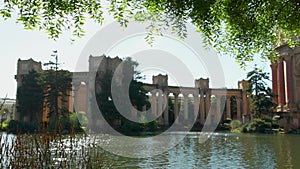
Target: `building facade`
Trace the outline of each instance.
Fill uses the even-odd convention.
[[[279,122],[281,126],[285,126],[287,128],[299,128],[300,112],[300,47],[295,47],[294,49],[290,48],[286,43],[276,48],[277,53],[278,51],[279,59],[271,63],[272,75],[272,84],[273,92],[276,96],[274,100],[278,107],[274,108],[274,112],[281,116],[282,118]]]
[[[149,101],[151,104],[151,111],[158,119],[159,125],[167,126],[173,123],[183,124],[192,119],[193,119],[201,125],[208,121],[208,123],[216,123],[227,118],[238,120],[242,122],[247,122],[250,116],[249,101],[246,92],[246,81],[244,80],[238,82],[238,88],[234,89],[229,89],[223,88],[219,89],[215,88],[210,88],[209,83],[209,79],[195,79],[195,87],[171,86],[168,83],[168,76],[160,74],[152,77],[153,81],[152,84],[144,84],[144,88],[148,90]],[[86,112],[87,116],[91,120],[93,125],[101,125],[101,120],[97,120],[93,114],[93,109],[91,109],[92,105],[95,100],[91,100],[97,91],[101,91],[101,87],[95,82],[96,76],[101,76],[108,72],[113,73],[122,61],[119,57],[113,58],[103,56],[89,56],[89,71],[85,72],[73,72],[72,90],[69,94],[66,105],[69,111]],[[22,85],[22,77],[26,75],[30,70],[43,71],[41,67],[41,63],[31,60],[18,60],[18,69],[16,77],[18,87]],[[16,110],[15,119],[17,120],[26,121],[29,117],[24,117]],[[43,116],[43,122],[47,122],[48,111],[44,109]],[[168,103],[166,100],[171,100],[173,106],[171,114],[170,113]],[[131,115],[138,116],[137,111],[133,109]]]

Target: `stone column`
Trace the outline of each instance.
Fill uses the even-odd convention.
[[[201,91],[200,96],[200,120],[201,124],[203,124],[205,120],[205,99],[204,101],[205,97],[204,99],[204,93],[205,92]]]
[[[285,105],[285,90],[284,77],[283,60],[281,56],[278,60],[278,95],[279,107],[281,108],[283,108],[281,107]]]
[[[206,114],[205,115],[206,120],[209,113],[211,104],[211,97],[210,92],[207,92],[206,95],[206,113],[205,111]]]
[[[226,115],[227,118],[231,118],[231,103],[230,105],[231,102],[230,97],[229,95],[226,99],[226,107],[227,117]]]
[[[184,119],[187,120],[188,118],[188,94],[183,94],[184,98]]]
[[[73,88],[73,97],[74,103],[73,101],[74,108],[75,110],[73,111],[78,111],[78,93],[80,86],[80,84],[75,82],[75,83],[72,84]]]
[[[235,98],[238,100],[236,100],[237,104],[237,120],[241,121],[241,98],[239,97]]]
[[[164,93],[164,97],[163,97],[165,102],[164,103],[165,108],[163,113],[165,113],[163,115],[164,119],[164,123],[165,125],[169,125],[169,119],[168,104],[168,93],[166,93],[168,92]]]
[[[220,120],[219,119],[222,115],[223,113],[221,111],[221,95],[216,95],[217,100],[216,105],[216,113],[214,117],[216,118],[212,120],[215,122]]]
[[[210,91],[207,91],[206,94],[205,103],[206,101],[205,106],[205,120],[208,125],[212,124],[211,123],[211,119],[212,118],[211,114],[209,118],[209,113],[211,105],[211,95]]]
[[[289,108],[293,107],[294,101],[294,97],[293,93],[294,91],[293,86],[294,88],[293,83],[292,63],[291,56],[286,56],[284,57],[285,61],[285,92],[286,98],[285,96],[287,107],[288,108]]]
[[[151,106],[152,114],[155,116],[157,116],[157,100],[156,91],[151,91]]]
[[[279,103],[278,100],[278,64],[279,63],[275,62],[271,64],[272,74],[272,92],[275,94],[274,101],[277,105]]]
[[[195,94],[193,94],[194,100],[194,116],[195,120],[197,120],[199,115],[199,94],[197,93]]]
[[[178,124],[179,122],[179,112],[178,107],[179,109],[178,104],[178,93],[173,93],[174,97],[174,115],[175,123]]]
[[[88,95],[89,87],[89,83],[87,80],[85,83],[86,87],[85,94],[85,101],[86,105],[85,103],[85,108],[84,108],[86,113],[88,113],[89,109],[89,107],[88,109],[90,101]],[[82,97],[84,97],[83,95]]]
[[[158,98],[157,111],[158,121],[159,125],[163,125],[164,123],[162,116],[163,108],[163,97],[161,92],[158,92]]]

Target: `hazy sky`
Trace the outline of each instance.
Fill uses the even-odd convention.
[[[17,61],[19,58],[23,60],[31,58],[37,61],[46,62],[54,58],[50,57],[52,50],[58,50],[59,58],[59,62],[63,63],[62,68],[72,71],[77,70],[78,62],[87,64],[88,60],[82,58],[88,58],[88,54],[99,55],[106,54],[113,57],[116,56],[122,57],[127,56],[133,56],[138,62],[142,57],[140,65],[146,76],[146,82],[151,82],[152,73],[164,73],[168,72],[167,67],[174,71],[170,78],[169,85],[178,85],[176,76],[186,69],[190,72],[193,78],[208,78],[212,70],[218,72],[220,67],[216,64],[206,63],[206,57],[201,56],[200,59],[192,59],[196,57],[192,49],[182,43],[169,38],[157,38],[157,43],[151,47],[145,42],[144,38],[145,34],[138,34],[132,37],[121,39],[114,45],[104,51],[95,49],[102,47],[101,43],[96,45],[90,45],[99,42],[94,39],[104,39],[104,42],[110,40],[109,37],[115,35],[114,31],[108,32],[104,37],[103,32],[99,33],[108,22],[102,26],[93,23],[88,21],[84,27],[86,34],[83,38],[79,39],[72,43],[70,39],[72,38],[71,33],[65,31],[58,41],[50,40],[47,35],[41,31],[26,31],[21,24],[16,24],[13,19],[5,21],[0,19],[1,26],[0,27],[1,36],[0,41],[0,46],[2,59],[0,68],[1,74],[1,83],[0,98],[7,94],[9,98],[16,98],[16,80],[13,78],[17,70]],[[233,58],[225,56],[218,56],[217,59],[222,65],[222,70],[225,76],[225,86],[211,85],[214,87],[218,87],[237,88],[237,80],[243,80],[246,76],[246,71],[241,70]],[[167,64],[165,71],[155,65],[159,65],[155,62],[150,65],[146,63],[152,62],[147,60],[148,58]],[[269,64],[257,62],[264,67],[266,71],[270,71]],[[193,86],[193,81],[178,83],[181,85]],[[253,63],[248,66],[248,70],[253,68]],[[94,47],[91,51],[87,48],[90,46]],[[118,32],[122,33],[123,29],[119,28]],[[179,62],[175,63],[176,58]],[[80,68],[81,71],[85,68]]]

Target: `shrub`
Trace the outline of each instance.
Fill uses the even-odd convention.
[[[9,124],[11,120],[12,119],[8,119],[4,121],[3,122],[1,128],[1,129],[5,131],[6,130],[8,129]]]
[[[129,121],[124,122],[121,127],[121,131],[125,132],[126,133],[130,133],[132,134],[137,132],[141,132],[143,128],[141,124],[133,121],[127,120]]]
[[[230,123],[231,130],[238,128],[241,126],[241,122],[238,120],[232,120]]]
[[[217,128],[217,130],[228,130],[228,132],[231,128],[230,124],[232,120],[233,119],[227,118],[220,123],[219,124]]]
[[[279,125],[274,121],[270,118],[268,117],[263,117],[261,118],[256,118],[251,121],[243,127],[243,132],[258,132],[263,133],[267,130],[265,129],[272,129],[277,128],[275,129],[279,128]]]
[[[24,122],[13,120],[11,120],[8,125],[7,130],[8,132],[16,134],[17,133],[33,133],[37,132],[38,128],[38,125],[36,123],[32,122]]]
[[[69,117],[68,117],[61,115],[58,119],[58,121],[56,121],[56,119],[50,121],[49,127],[49,131],[52,131],[56,129],[57,132],[59,129],[59,127],[61,127],[64,134],[68,133],[72,127],[75,131],[76,132],[83,132],[83,128],[82,130],[81,125],[78,120],[76,112],[73,112],[69,114]]]

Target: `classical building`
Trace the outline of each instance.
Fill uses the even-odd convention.
[[[149,92],[148,94],[152,112],[158,119],[159,124],[162,125],[167,126],[173,123],[183,124],[192,119],[201,125],[205,123],[216,123],[223,119],[229,118],[242,121],[242,122],[248,121],[250,116],[249,105],[249,101],[246,92],[246,81],[244,80],[238,82],[238,88],[234,89],[219,88],[210,88],[209,83],[209,79],[196,79],[194,87],[174,86],[168,85],[168,76],[160,74],[152,77],[153,81],[152,84],[144,84],[144,86]],[[96,76],[101,76],[107,72],[113,73],[122,61],[119,57],[112,58],[104,56],[89,56],[89,72],[73,72],[72,90],[67,103],[69,111],[86,112],[94,125],[102,123],[93,116],[89,116],[90,112],[92,111],[91,106],[95,100],[91,100],[95,94],[95,91],[101,91],[101,87],[95,82]],[[33,69],[38,71],[42,71],[40,62],[36,62],[31,59],[27,60],[18,60],[18,69],[16,77],[18,87],[22,85],[21,77],[28,74],[29,70]],[[15,118],[18,120],[26,120],[26,117],[24,117],[17,111]],[[169,104],[169,100],[171,100],[173,107],[170,108]],[[135,112],[130,113],[135,116],[139,115]],[[44,122],[47,114],[44,113]],[[171,108],[173,112],[169,112]]]
[[[277,53],[278,52],[279,56],[278,60],[274,61],[271,65],[272,73],[272,82],[273,93],[277,95],[274,100],[278,105],[274,110],[277,114],[284,118],[279,121],[281,125],[287,128],[299,128],[300,112],[300,47],[296,47],[292,50],[286,43],[276,48]]]
[[[120,64],[122,60],[118,57],[114,58],[107,57],[103,55],[104,56],[97,57],[89,56],[89,71],[85,72],[73,72],[73,78],[72,91],[68,91],[68,96],[63,99],[67,101],[62,104],[61,99],[58,99],[58,103],[59,109],[63,108],[68,110],[69,112],[80,111],[86,112],[88,108],[88,98],[87,100],[88,94],[87,86],[95,84],[93,80],[88,78],[93,74],[97,72],[100,76],[108,72],[113,72],[116,67]],[[17,73],[15,76],[17,83],[17,88],[23,85],[23,79],[29,72],[33,70],[37,72],[43,72],[42,66],[40,62],[35,61],[31,58],[27,60],[23,60],[19,59],[17,65]],[[20,121],[29,122],[33,119],[34,113],[30,115],[24,115],[16,109],[14,113],[14,119]],[[39,118],[42,122],[49,122],[49,113],[50,111],[48,107],[44,105],[43,108],[43,117]],[[18,105],[18,101],[16,99],[16,105]],[[81,79],[77,82],[76,79]],[[100,88],[97,85],[96,88]]]
[[[172,123],[182,123],[188,120],[193,119],[202,125],[209,119],[209,123],[218,122],[218,118],[224,119],[229,118],[243,122],[249,121],[250,116],[249,100],[246,93],[246,87],[247,81],[243,80],[238,82],[238,89],[229,89],[221,88],[223,89],[210,88],[209,83],[209,79],[200,78],[195,80],[195,87],[171,86],[168,83],[168,76],[160,74],[152,77],[152,84],[144,84],[144,86],[149,92],[148,94],[152,109],[151,110],[154,115],[158,117],[159,124],[168,126]],[[77,107],[77,111],[89,112],[91,109],[92,95],[96,92],[93,90],[100,91],[95,83],[95,76],[99,74],[103,74],[107,71],[114,72],[115,68],[123,61],[118,58],[109,58],[104,56],[96,57],[90,56],[89,61],[89,72],[75,72],[73,75],[73,81],[74,95],[75,103],[78,103]],[[167,98],[170,98],[174,106],[172,114],[170,114]],[[101,120],[97,120],[96,118],[90,117],[95,125],[101,124]],[[132,110],[131,115],[138,116],[136,110]],[[82,106],[80,108],[80,103],[84,103],[86,107]],[[81,89],[85,91],[80,93]],[[101,64],[99,65],[101,59]]]

